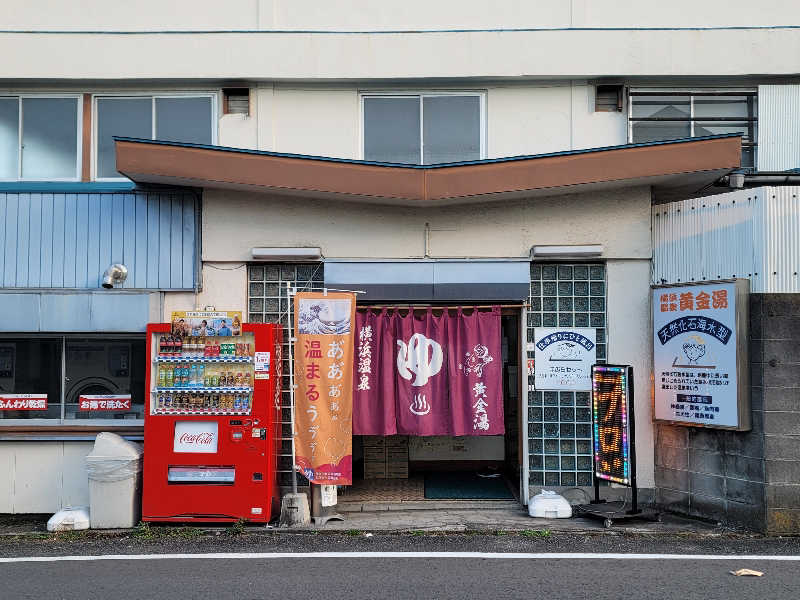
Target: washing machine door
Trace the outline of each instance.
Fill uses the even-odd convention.
[[[132,376],[132,359],[136,350],[140,350],[143,359],[144,349],[135,348],[137,342],[143,346],[143,340],[129,340],[122,338],[85,337],[87,338],[68,338],[66,342],[65,371],[65,419],[109,419],[142,418],[132,407],[131,396],[137,383]],[[95,398],[98,396],[114,396],[123,402],[110,403],[108,399]],[[143,372],[144,362],[138,370]],[[85,397],[94,397],[91,402]]]

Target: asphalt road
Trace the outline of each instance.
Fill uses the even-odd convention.
[[[203,533],[195,529],[163,527],[113,535],[91,532],[70,532],[54,535],[0,536],[0,599],[81,599],[210,598],[217,599],[308,598],[386,599],[419,598],[522,598],[528,600],[628,598],[729,599],[739,598],[779,600],[800,598],[800,560],[776,560],[800,555],[800,538],[774,538],[735,534],[695,535],[637,535],[606,532],[596,535],[530,531],[525,534],[438,534],[428,535],[362,534],[284,534],[251,527],[242,532],[233,528]],[[766,574],[759,578],[732,576],[729,571],[742,568],[757,569]],[[629,559],[636,554],[659,555],[654,559]],[[618,556],[613,560],[597,554]]]
[[[689,599],[742,598],[797,599],[800,576],[797,562],[766,560],[698,560],[563,558],[507,558],[423,557],[418,559],[359,555],[353,558],[296,557],[288,558],[215,558],[76,561],[1,563],[2,598],[60,599],[233,598],[240,600],[271,598],[415,599],[424,598],[449,599],[479,598],[566,599],[672,598]],[[764,577],[734,577],[728,571],[744,567],[764,571]]]

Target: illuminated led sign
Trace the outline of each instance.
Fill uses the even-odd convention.
[[[603,365],[592,365],[592,392],[594,447],[594,464],[596,477],[625,485],[633,485],[635,462],[633,447],[634,426],[633,421],[633,369],[629,366]]]

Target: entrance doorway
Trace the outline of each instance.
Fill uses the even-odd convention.
[[[501,316],[501,330],[504,415],[504,434],[495,436],[353,436],[353,485],[341,488],[339,492],[339,502],[416,502],[448,500],[493,501],[520,501],[521,443],[520,434],[521,372],[520,308],[503,308]]]

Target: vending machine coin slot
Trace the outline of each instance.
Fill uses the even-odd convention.
[[[243,440],[244,435],[243,431],[239,428],[235,428],[231,430],[231,440],[234,442],[239,442]]]
[[[253,472],[253,481],[263,481],[263,474],[259,472],[255,472],[254,474]]]

